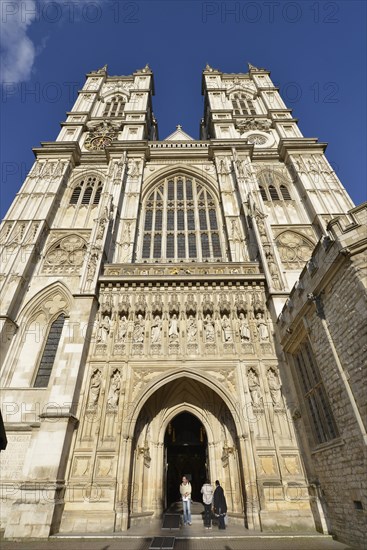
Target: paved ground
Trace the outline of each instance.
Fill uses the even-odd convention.
[[[324,536],[315,532],[307,533],[263,533],[248,530],[240,525],[230,524],[225,531],[219,531],[216,525],[210,530],[206,530],[203,525],[201,514],[195,512],[195,505],[191,526],[182,527],[178,530],[162,530],[160,519],[140,526],[133,526],[126,533],[96,534],[58,534],[46,540],[9,541],[5,540],[0,540],[0,550],[149,550],[153,537],[176,537],[174,550],[355,550],[350,546],[333,540],[331,536]],[[170,512],[176,513],[180,509],[172,508]]]
[[[317,536],[268,535],[246,536],[242,538],[231,538],[229,528],[225,535],[217,538],[215,533],[206,534],[201,537],[183,538],[183,533],[177,533],[174,550],[350,550],[351,546],[334,541],[329,537]],[[37,540],[22,542],[9,541],[1,540],[0,545],[0,550],[148,550],[152,540],[151,537],[134,538],[125,536],[121,537],[85,538],[77,538],[71,537],[63,538],[53,537],[47,540]],[[168,536],[168,533],[163,533],[163,536]]]

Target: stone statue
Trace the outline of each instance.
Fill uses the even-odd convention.
[[[102,343],[106,343],[110,332],[110,317],[106,314],[103,319],[100,323],[97,336],[97,342]]]
[[[269,341],[269,334],[267,325],[263,317],[263,314],[259,312],[256,315],[258,335],[260,342],[267,341]]]
[[[281,385],[277,374],[273,369],[269,369],[267,374],[268,380],[268,384],[273,404],[274,405],[279,405],[281,401]]]
[[[190,315],[187,321],[187,342],[190,343],[196,342],[197,328],[196,321],[192,314]]]
[[[155,318],[152,323],[151,330],[151,342],[152,344],[156,344],[160,343],[161,339],[162,321],[159,315],[156,315]]]
[[[123,315],[120,319],[118,327],[117,338],[118,341],[124,341],[126,337],[128,328],[128,324],[127,319],[125,315]]]
[[[212,319],[210,314],[207,314],[205,320],[204,320],[205,340],[207,342],[214,342],[215,340],[215,336],[214,323]]]
[[[261,405],[261,399],[262,399],[260,390],[260,386],[258,377],[256,373],[252,368],[248,372],[248,384],[251,396],[252,404],[256,406],[257,405]]]
[[[239,318],[239,331],[241,342],[251,341],[250,340],[250,331],[247,319],[244,314],[245,313],[240,313]]]
[[[221,322],[224,340],[224,342],[233,342],[232,335],[231,325],[230,321],[226,315],[223,315],[222,322]]]
[[[93,374],[91,378],[90,390],[89,394],[88,407],[95,407],[97,404],[99,398],[101,386],[101,372],[97,369]]]
[[[138,314],[137,318],[134,323],[133,336],[133,342],[136,343],[142,343],[144,340],[144,320],[142,315]]]
[[[177,315],[175,314],[173,314],[171,320],[170,318],[169,327],[169,333],[168,331],[169,340],[174,340],[178,338],[179,332],[178,322]]]
[[[88,264],[87,273],[87,281],[91,283],[94,277],[97,265],[98,255],[97,253],[93,252],[90,256]]]
[[[118,406],[121,386],[121,381],[120,372],[116,370],[113,374],[111,378],[111,383],[108,397],[107,402],[109,407],[111,408],[115,408]]]

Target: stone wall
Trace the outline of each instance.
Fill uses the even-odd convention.
[[[363,545],[365,530],[367,504],[366,493],[367,478],[366,473],[366,406],[367,384],[365,365],[367,341],[365,273],[366,269],[365,242],[365,229],[362,224],[366,206],[353,209],[349,218],[330,225],[330,239],[324,239],[315,250],[309,266],[302,273],[297,288],[293,292],[278,321],[283,345],[297,386],[297,368],[291,357],[296,354],[302,341],[308,339],[315,357],[338,430],[340,436],[320,445],[315,444],[310,428],[310,423],[302,403],[303,396],[298,393],[301,417],[297,424],[300,430],[307,430],[307,438],[302,441],[309,449],[304,449],[309,479],[319,485],[319,493],[324,505],[324,512],[329,531],[347,543]],[[344,247],[348,238],[348,248]]]

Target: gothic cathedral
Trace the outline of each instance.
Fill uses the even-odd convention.
[[[366,206],[355,207],[324,155],[326,144],[304,137],[266,70],[249,65],[248,73],[226,74],[207,66],[202,75],[204,110],[199,139],[193,139],[180,127],[161,141],[152,108],[154,77],[148,65],[130,76],[109,76],[106,67],[88,74],[84,85],[56,140],[34,149],[36,160],[1,227],[2,410],[9,444],[1,455],[2,521],[6,537],[46,537],[54,533],[126,531],[130,526],[157,520],[178,499],[178,486],[183,473],[191,479],[194,500],[200,500],[200,488],[206,478],[221,480],[227,498],[229,521],[252,530],[317,530],[357,542],[366,503],[362,492],[363,464],[367,440],[363,410],[362,341],[365,289],[360,279],[366,240],[361,233],[366,219]],[[348,354],[340,342],[348,337]]]

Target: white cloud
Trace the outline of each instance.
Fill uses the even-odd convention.
[[[1,81],[6,82],[17,83],[24,80],[28,80],[30,77],[36,54],[35,46],[32,41],[27,35],[27,30],[37,16],[36,11],[36,2],[33,0],[15,0],[9,1],[3,0],[1,3],[0,36],[1,56]]]
[[[66,7],[69,3],[73,5],[72,13],[76,23],[80,18],[80,7],[85,2],[91,5],[103,6],[105,0],[77,0],[73,2],[65,2],[65,0],[0,0],[0,33],[1,69],[0,82],[17,83],[30,80],[36,57],[43,51],[48,37],[44,37],[40,45],[36,46],[28,35],[28,28],[35,22],[57,22],[50,17],[56,17],[46,10],[47,4],[51,4],[51,9],[58,5],[61,15],[59,20],[56,16],[57,21],[67,21],[70,16],[70,11],[66,11]]]

